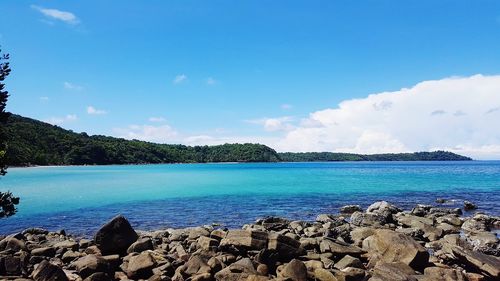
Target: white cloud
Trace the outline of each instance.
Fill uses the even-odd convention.
[[[43,96],[38,99],[42,102],[46,102],[49,101],[49,97],[45,96]]]
[[[281,107],[283,110],[288,110],[293,108],[293,106],[289,104],[282,104]]]
[[[422,82],[409,89],[402,89],[398,91],[373,94],[365,98],[342,101],[337,108],[330,108],[314,112],[286,133],[281,140],[277,142],[275,148],[281,151],[328,151],[366,153],[421,151],[444,149],[479,158],[500,158],[500,75],[492,76],[475,75],[470,77],[458,77]]]
[[[128,139],[135,139],[145,141],[161,143],[174,142],[178,136],[178,132],[174,129],[168,125],[155,126],[149,125],[131,125],[126,128],[117,128],[113,129],[114,134],[120,137]]]
[[[72,90],[80,91],[83,90],[83,87],[79,85],[69,82],[64,82],[63,85],[65,89]]]
[[[53,117],[43,120],[45,122],[54,125],[61,125],[68,122],[75,121],[78,119],[76,114],[69,114],[63,117]]]
[[[38,11],[43,14],[43,15],[49,19],[54,20],[59,20],[66,23],[74,25],[80,23],[80,21],[74,14],[70,12],[53,9],[44,8],[39,6],[33,5],[30,7]]]
[[[166,120],[165,118],[161,117],[150,117],[148,120],[151,122],[165,122]]]
[[[175,84],[179,84],[184,82],[187,81],[187,77],[188,78],[185,74],[181,74],[179,75],[178,75],[174,78],[173,83]]]
[[[290,122],[293,121],[293,118],[289,116],[283,116],[285,117],[269,118],[264,118],[258,119],[246,120],[247,123],[262,125],[265,130],[270,132],[279,131],[288,131],[293,129],[294,128],[291,124]]]
[[[90,115],[100,115],[107,114],[107,111],[99,109],[96,109],[96,108],[92,106],[88,106],[87,109],[87,113]]]
[[[217,82],[214,78],[210,77],[206,79],[206,84],[209,85],[215,85]]]

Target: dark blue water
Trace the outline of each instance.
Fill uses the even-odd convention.
[[[137,229],[155,229],[169,227],[183,227],[214,223],[230,227],[239,227],[260,217],[272,215],[296,219],[312,220],[320,213],[337,213],[340,206],[348,204],[359,204],[365,207],[377,200],[386,200],[408,209],[418,203],[433,204],[436,198],[455,199],[459,208],[463,199],[476,202],[482,211],[496,215],[500,214],[500,161],[475,161],[471,162],[389,162],[325,163],[279,163],[223,164],[151,165],[131,166],[56,167],[15,169],[10,169],[8,176],[0,180],[0,190],[10,189],[22,199],[18,214],[10,218],[0,220],[0,233],[5,234],[36,226],[54,230],[63,229],[75,235],[90,235],[103,223],[118,213],[125,214]]]

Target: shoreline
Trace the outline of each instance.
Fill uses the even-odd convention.
[[[497,232],[500,227],[500,218],[479,213],[463,218],[463,210],[475,210],[475,204],[465,201],[462,208],[452,208],[445,206],[440,198],[436,203],[441,205],[417,205],[410,210],[404,210],[384,201],[375,202],[363,211],[357,204],[340,207],[340,215],[319,214],[314,221],[291,221],[283,218],[269,217],[246,224],[240,229],[228,229],[210,225],[177,229],[165,229],[150,231],[135,231],[124,216],[117,216],[100,228],[95,234],[93,239],[76,238],[63,232],[50,232],[40,229],[30,229],[5,237],[0,242],[0,278],[11,280],[22,277],[31,280],[80,280],[180,280],[340,280],[445,280],[443,276],[447,276],[448,280],[497,280],[500,276],[500,246]]]
[[[456,163],[454,162],[463,163],[492,162],[499,162],[500,160],[481,160],[474,159],[470,160],[400,160],[372,161],[368,160],[356,161],[287,161],[265,162],[197,162],[193,163],[187,162],[163,163],[147,163],[125,164],[107,164],[85,165],[38,165],[16,166],[9,166],[8,169],[40,168],[52,168],[75,167],[98,167],[121,166],[133,166],[176,165],[186,165],[209,164],[226,164],[230,165],[239,164],[278,164],[289,163],[293,164],[308,163]]]

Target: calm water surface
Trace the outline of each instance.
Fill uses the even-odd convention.
[[[75,235],[90,235],[105,221],[119,213],[128,217],[134,226],[140,229],[155,229],[165,227],[182,227],[213,223],[219,223],[229,227],[237,227],[263,216],[274,215],[297,219],[312,220],[319,213],[336,213],[339,206],[347,204],[359,204],[364,207],[377,200],[387,200],[407,209],[418,203],[433,203],[437,197],[475,201],[483,212],[500,215],[500,161],[475,161],[470,162],[350,162],[328,163],[263,163],[241,164],[195,164],[112,166],[11,168],[7,176],[0,179],[0,191],[10,190],[22,198],[19,211],[14,217],[0,220],[0,234],[5,234],[36,226],[53,230],[64,229]]]

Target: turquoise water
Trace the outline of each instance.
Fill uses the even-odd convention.
[[[7,176],[0,179],[0,191],[10,190],[22,198],[18,213],[10,218],[0,220],[0,233],[10,233],[27,227],[38,226],[55,230],[63,228],[72,233],[86,235],[117,213],[123,213],[139,228],[177,227],[216,222],[229,226],[239,226],[261,216],[276,215],[300,219],[310,219],[320,212],[336,212],[340,205],[353,203],[365,206],[376,200],[385,199],[409,208],[416,203],[431,203],[438,197],[442,197],[461,200],[466,199],[477,202],[483,211],[495,214],[500,214],[500,161],[474,161],[470,162],[370,162],[292,163],[210,164],[182,164],[150,165],[11,168]]]

